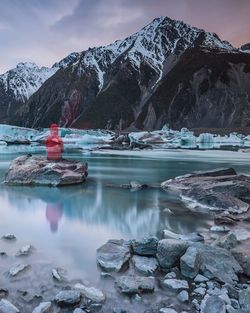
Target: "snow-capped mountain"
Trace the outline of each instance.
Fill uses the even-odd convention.
[[[169,123],[172,127],[187,126],[198,126],[202,122],[218,124],[242,123],[240,114],[235,107],[237,101],[248,105],[248,93],[250,80],[244,66],[250,63],[249,54],[242,50],[234,48],[230,43],[223,41],[215,34],[191,26],[182,22],[165,17],[161,17],[154,20],[138,32],[122,40],[118,40],[108,46],[91,48],[80,53],[74,53],[69,56],[70,61],[56,63],[52,70],[63,67],[43,84],[40,88],[19,111],[14,121],[25,126],[48,126],[50,122],[57,121],[63,126],[121,128],[130,128],[151,129],[160,128],[165,123]],[[225,114],[220,109],[229,111]],[[243,110],[246,117],[249,114]]]

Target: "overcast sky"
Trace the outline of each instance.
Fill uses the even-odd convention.
[[[121,39],[135,32],[147,24],[157,16],[167,16],[175,19],[179,19],[192,25],[216,33],[224,40],[229,40],[234,46],[239,46],[250,41],[250,0],[0,0],[0,73],[14,67],[21,61],[32,61],[40,65],[50,66],[55,62],[74,51],[81,51],[94,46],[105,45],[117,39]]]

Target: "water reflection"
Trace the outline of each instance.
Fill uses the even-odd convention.
[[[47,220],[50,224],[50,228],[51,232],[57,232],[58,228],[58,224],[63,214],[63,210],[62,203],[60,202],[52,203],[54,202],[48,202],[46,208],[46,218]]]

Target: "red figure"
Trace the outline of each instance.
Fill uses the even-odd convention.
[[[50,134],[46,140],[47,158],[49,160],[60,160],[64,149],[62,140],[58,133],[58,128],[57,124],[51,124],[50,129]]]

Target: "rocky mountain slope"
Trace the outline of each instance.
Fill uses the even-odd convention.
[[[57,122],[63,127],[129,129],[159,129],[167,122],[172,128],[185,127],[245,127],[250,125],[250,53],[244,46],[240,49],[236,49],[229,43],[221,40],[217,35],[165,17],[156,19],[140,31],[125,39],[117,41],[105,47],[93,48],[74,55],[73,60],[63,66],[44,82],[40,89],[32,95],[26,103],[22,105],[10,122],[17,124],[32,127],[47,126],[52,122]]]

